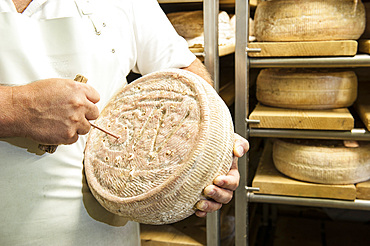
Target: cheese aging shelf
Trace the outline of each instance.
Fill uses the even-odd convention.
[[[351,56],[317,56],[261,57],[254,55],[262,50],[263,46],[252,45],[247,41],[249,26],[248,20],[251,12],[249,0],[235,0],[236,26],[235,65],[235,124],[236,132],[248,139],[253,138],[264,138],[267,143],[270,138],[291,138],[341,140],[353,140],[370,141],[370,133],[366,126],[354,126],[350,129],[343,130],[313,129],[293,128],[258,127],[260,120],[250,117],[253,112],[251,105],[250,90],[252,82],[250,77],[252,69],[277,68],[370,68],[370,54],[358,54]],[[351,189],[352,198],[345,199],[311,195],[301,196],[293,191],[287,192],[274,192],[259,193],[261,187],[252,183],[256,177],[250,178],[250,158],[252,151],[239,160],[239,169],[241,176],[239,186],[235,193],[235,203],[236,209],[235,220],[236,225],[235,246],[248,246],[249,234],[249,203],[264,203],[307,206],[362,210],[370,210],[370,199],[367,195],[360,199],[356,198],[356,189],[355,185],[346,188]],[[269,185],[269,179],[256,181],[255,184]],[[300,189],[301,183],[292,183],[296,189]],[[369,185],[367,180],[366,193],[370,192]],[[272,164],[272,160],[267,158],[267,163]],[[281,177],[276,177],[276,182],[280,182]],[[279,187],[284,190],[284,185]]]
[[[186,39],[189,45],[189,49],[201,60],[203,61],[205,54],[203,39],[199,29],[204,25],[200,21],[200,16],[198,11],[200,6],[204,3],[203,0],[191,1],[193,0],[157,0],[165,10],[170,10],[168,17],[173,24],[178,33]],[[223,9],[219,13],[219,27],[222,27],[218,30],[219,36],[218,42],[219,40],[218,52],[220,57],[229,55],[234,53],[235,49],[234,38],[230,35],[234,34],[234,30],[232,30],[231,19],[232,15],[226,12],[231,9],[231,1],[220,0],[218,5]],[[208,25],[209,21],[209,17],[207,17],[207,11],[204,11],[205,16],[203,18],[208,27],[213,27],[213,25]],[[230,27],[226,26],[228,20],[230,23]],[[215,1],[210,2],[216,5]],[[195,32],[198,36],[193,36]],[[175,8],[171,7],[175,5]]]
[[[204,64],[209,72],[214,83],[214,87],[217,92],[219,92],[220,83],[219,66],[219,59],[220,57],[218,43],[218,24],[219,0],[157,0],[164,10],[164,5],[179,4],[199,4],[203,8],[204,30],[204,47],[200,53],[196,53],[194,54],[203,59]],[[206,222],[206,244],[213,246],[220,246],[220,213],[218,211],[207,215]],[[184,240],[183,235],[180,235],[181,242],[174,241],[170,243],[168,240],[164,242],[158,241],[159,244],[165,243],[166,244],[175,244],[180,243],[181,245],[196,241],[197,240]],[[178,236],[178,233],[167,232],[168,228],[166,228],[160,233],[156,232],[161,238],[163,231],[166,238],[174,238]],[[142,242],[147,242],[151,245],[152,238],[142,238]],[[147,227],[144,235],[150,234],[151,227]],[[234,49],[226,51],[225,54],[233,53]],[[157,225],[154,230],[158,229]],[[189,245],[194,245],[190,243]]]

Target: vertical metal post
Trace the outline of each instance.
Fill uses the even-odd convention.
[[[214,87],[217,92],[219,92],[219,64],[218,41],[218,22],[219,4],[219,0],[204,0],[203,3],[204,25],[204,48],[205,58],[204,62],[207,69],[211,75],[214,82]],[[220,246],[220,215],[219,211],[212,213],[207,215],[207,220],[206,224],[207,232],[207,246]]]
[[[249,0],[236,0],[235,6],[236,22],[236,36],[235,59],[235,87],[236,85],[235,94],[235,124],[236,132],[243,137],[248,138],[247,126],[246,119],[249,113],[248,78],[249,69],[246,52],[249,23]],[[239,171],[241,176],[239,186],[235,193],[235,221],[236,225],[235,238],[235,246],[244,246],[248,245],[248,204],[245,187],[247,186],[247,172],[249,159],[248,152],[243,158],[239,158]]]
[[[214,82],[214,87],[217,92],[219,92],[219,60],[218,37],[218,22],[219,4],[219,0],[203,0],[204,26],[204,52],[205,54],[204,63],[212,78]]]

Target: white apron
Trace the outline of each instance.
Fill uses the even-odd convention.
[[[99,205],[91,195],[83,178],[83,152],[85,145],[85,137],[80,137],[79,141],[72,145],[61,145],[54,154],[40,152],[37,147],[38,143],[22,138],[0,138],[0,245],[140,245],[138,224],[109,213]],[[84,6],[78,2],[76,10],[80,12],[80,17],[74,17],[46,20],[36,20],[17,13],[0,13],[0,84],[17,85],[29,83],[36,80],[56,77],[73,79],[77,73],[88,77],[89,82],[101,95],[100,110],[119,87],[124,85],[126,76],[130,68],[130,64],[124,64],[116,56],[129,52],[121,49],[124,45],[115,44],[115,39],[110,36],[109,25],[92,13],[93,8],[89,5]]]

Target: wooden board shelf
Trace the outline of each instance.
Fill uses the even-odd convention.
[[[248,44],[248,48],[260,48],[262,52],[248,52],[248,56],[253,57],[314,57],[337,56],[355,56],[357,52],[358,46],[357,41],[351,40],[345,40],[341,41],[321,41],[299,42],[251,42]]]
[[[235,44],[231,44],[229,45],[225,45],[219,46],[219,56],[225,56],[231,54],[235,52]],[[204,47],[199,47],[195,48],[188,48],[194,53],[203,53],[204,51]]]
[[[229,83],[219,89],[219,93],[220,97],[224,100],[225,104],[229,107],[234,103],[235,99],[235,83],[231,82],[229,82]]]
[[[206,246],[206,232],[205,219],[197,217],[194,215],[184,220],[173,224],[167,225],[147,225],[141,224],[140,229],[141,245],[144,246]]]
[[[274,195],[296,196],[300,197],[321,198],[325,198],[345,200],[356,200],[356,187],[354,184],[346,185],[331,185],[310,183],[292,179],[280,173],[274,166],[272,158],[272,145],[270,141],[266,145],[254,178],[251,186],[260,188],[260,191],[255,193]]]
[[[219,4],[222,6],[230,7],[234,7],[235,5],[235,0],[219,0]],[[260,0],[250,0],[250,7],[255,8]]]
[[[359,87],[357,100],[356,101],[354,107],[359,115],[361,119],[368,131],[370,131],[370,99],[369,101],[370,93],[370,81],[362,81],[364,82],[359,82],[358,88]]]
[[[368,181],[356,184],[357,198],[357,199],[366,200],[370,200],[370,180],[368,180]]]
[[[270,107],[258,103],[256,107],[250,115],[249,120],[259,120],[260,124],[254,124],[250,123],[250,128],[261,128],[284,129],[298,129],[321,130],[352,130],[354,127],[354,119],[348,109],[346,108],[323,110],[307,110],[289,109]]]
[[[363,53],[370,54],[370,40],[359,40],[359,49],[358,47],[359,52]]]

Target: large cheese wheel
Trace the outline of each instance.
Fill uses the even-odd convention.
[[[257,6],[254,19],[255,23],[255,36],[258,41],[314,41],[337,40],[357,40],[364,31],[366,22],[364,6],[361,0],[273,0],[269,1],[262,1]]]
[[[362,37],[360,38],[364,38],[369,39],[370,37],[370,2],[366,2],[364,3],[366,14],[366,25],[364,33]]]
[[[276,139],[273,145],[273,161],[277,169],[282,173],[292,178],[304,181],[327,184],[352,184],[368,180],[370,177],[370,143],[366,142],[360,142],[359,147],[350,148],[343,145],[343,141],[325,140],[304,140]]]
[[[95,123],[101,127],[121,136],[118,140],[96,129],[92,129],[88,137],[84,161],[86,177],[92,193],[102,206],[111,212],[141,223],[152,224],[164,224],[176,222],[189,216],[195,212],[194,206],[202,197],[202,191],[218,175],[227,173],[231,165],[234,134],[232,119],[228,108],[212,87],[200,77],[190,72],[179,69],[172,69],[149,74],[138,79],[123,88],[116,94],[102,111]]]
[[[196,11],[191,11],[175,12],[167,14],[167,16],[173,26],[179,35],[185,38],[188,43],[189,47],[204,47],[204,19],[202,10],[198,10]],[[218,15],[218,40],[220,46],[225,45],[229,45],[234,43],[235,34],[232,28],[229,15],[224,11],[220,11]]]
[[[255,41],[254,32],[254,20],[251,18],[249,18],[249,31],[248,36],[249,34],[249,39],[248,39],[250,42]],[[236,16],[235,14],[230,17],[230,24],[232,28],[232,30],[235,34],[236,30]]]
[[[256,83],[256,92],[257,100],[263,104],[276,107],[302,109],[327,109],[347,107],[351,106],[357,98],[357,77],[354,71],[333,70],[311,69],[262,69],[258,75]]]

